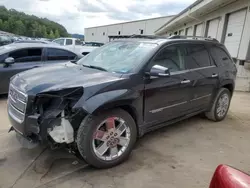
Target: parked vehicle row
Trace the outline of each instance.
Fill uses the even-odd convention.
[[[52,42],[56,43],[62,46],[66,46],[64,47],[72,51],[77,53],[81,53],[82,55],[86,55],[98,47],[100,46],[95,45],[97,46],[83,46],[83,42],[78,39],[74,38],[59,38],[52,41]]]
[[[220,121],[224,119],[228,111],[234,90],[237,70],[225,46],[214,40],[208,39],[192,39],[180,38],[176,37],[172,39],[164,39],[156,38],[135,40],[131,39],[111,42],[95,50],[75,63],[58,64],[34,69],[20,73],[11,78],[8,101],[8,112],[10,121],[12,125],[11,130],[14,130],[24,147],[34,147],[41,143],[48,143],[54,147],[59,146],[66,146],[69,150],[85,160],[89,164],[99,168],[108,168],[119,164],[128,158],[138,138],[148,132],[198,114],[204,114],[209,120]],[[33,54],[27,59],[42,60],[49,64],[60,54],[54,47],[45,46],[44,48],[35,48],[30,52],[25,50],[25,54]],[[5,55],[1,56],[4,63],[3,71],[9,67],[13,59],[22,59],[28,55],[20,55],[14,49],[14,54],[6,49]],[[73,52],[61,57],[73,58]]]
[[[35,68],[56,64],[65,63],[71,60],[77,60],[84,56],[82,54],[78,54],[62,47],[57,45],[50,44],[34,43],[14,43],[0,47],[0,94],[8,93],[9,84],[10,78],[14,75],[23,71]]]

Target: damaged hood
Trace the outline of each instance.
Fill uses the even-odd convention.
[[[40,68],[35,68],[31,70],[23,72],[18,74],[12,78],[11,83],[22,91],[26,93],[30,93],[35,94],[43,92],[61,90],[61,89],[77,87],[81,86],[86,87],[94,85],[98,85],[103,83],[112,82],[122,79],[120,74],[112,73],[98,70],[85,67],[71,63],[66,63],[68,64],[62,65],[48,66]]]

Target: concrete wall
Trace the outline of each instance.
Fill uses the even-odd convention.
[[[85,28],[85,41],[88,42],[101,42],[105,43],[110,41],[109,40],[108,36],[130,35],[137,34],[141,34],[142,29],[143,31],[143,35],[154,35],[154,31],[159,28],[162,24],[170,20],[173,16],[166,16],[168,17],[163,17],[150,19],[137,21],[127,22],[118,24],[114,24],[105,26],[94,27],[90,28]],[[105,35],[103,35],[104,33],[105,31]]]

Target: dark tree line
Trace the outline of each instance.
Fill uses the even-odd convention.
[[[32,15],[28,15],[22,12],[17,11],[14,9],[7,9],[3,6],[0,6],[0,30],[12,33],[23,36],[34,37],[38,37],[49,38],[54,39],[52,38],[64,37],[69,36],[66,29],[61,25],[55,22],[49,20],[45,18],[40,18],[36,16]]]

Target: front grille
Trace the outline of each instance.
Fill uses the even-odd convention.
[[[11,117],[17,121],[17,122],[22,123],[24,120],[26,110],[27,96],[26,94],[20,91],[15,87],[14,87],[11,83],[9,88],[8,103],[8,111]]]

